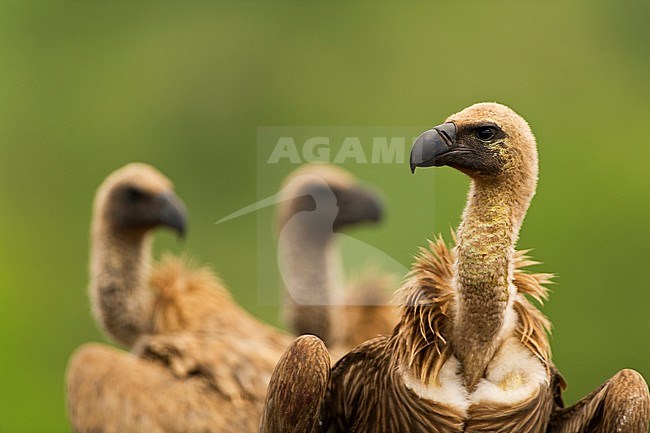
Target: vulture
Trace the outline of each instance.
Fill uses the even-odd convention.
[[[89,292],[94,316],[107,335],[117,343],[127,348],[129,352],[98,343],[85,344],[76,350],[69,360],[66,376],[68,412],[73,431],[77,433],[182,432],[190,433],[257,432],[267,387],[274,367],[291,341],[288,335],[257,320],[235,302],[224,285],[210,269],[194,266],[187,258],[166,256],[158,263],[152,261],[152,235],[156,228],[167,227],[182,236],[186,229],[186,209],[167,178],[149,165],[137,163],[128,165],[111,174],[98,189],[94,204],[91,228],[90,273]],[[365,195],[361,192],[355,198],[362,201]],[[340,214],[346,209],[341,204]]]
[[[314,341],[294,341],[273,373],[264,409],[262,431],[291,432],[284,421],[294,417],[294,425],[310,426],[303,432],[396,433],[507,432],[530,433],[603,433],[607,432],[646,433],[650,419],[650,395],[642,375],[625,368],[574,405],[564,408],[561,394],[566,384],[552,362],[548,338],[550,322],[527,298],[545,301],[550,274],[529,273],[522,269],[535,263],[523,252],[514,250],[520,228],[536,188],[538,165],[535,139],[526,121],[508,107],[494,103],[477,103],[449,117],[444,123],[423,133],[413,144],[410,167],[449,166],[466,174],[472,179],[467,203],[455,239],[455,247],[449,250],[440,237],[422,249],[398,294],[402,317],[392,334],[367,341],[348,353],[327,374],[321,347]],[[310,402],[303,407],[276,399],[290,387],[293,393],[322,399],[320,408]]]
[[[301,166],[286,178],[280,193],[276,216],[279,229],[278,253],[280,273],[286,290],[284,311],[291,331],[296,335],[313,334],[322,339],[336,359],[361,343],[382,334],[390,334],[398,319],[395,308],[389,302],[395,284],[391,275],[379,273],[371,267],[346,285],[342,280],[340,265],[341,256],[337,238],[341,229],[364,222],[377,222],[382,216],[382,204],[379,196],[368,188],[360,185],[350,173],[333,165],[313,163]]]
[[[110,175],[97,190],[92,217],[89,290],[94,316],[104,330],[113,340],[129,349],[131,353],[97,343],[86,344],[77,349],[69,361],[66,381],[69,416],[73,431],[78,433],[91,432],[251,432],[256,431],[263,401],[273,368],[291,340],[289,336],[257,320],[239,306],[213,272],[208,269],[194,267],[187,259],[167,256],[158,263],[152,263],[151,255],[152,231],[158,227],[168,227],[182,235],[186,227],[186,211],[168,179],[152,167],[144,164],[129,164]]]

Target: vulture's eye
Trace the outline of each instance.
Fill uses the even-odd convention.
[[[131,202],[138,202],[144,199],[145,195],[145,193],[141,190],[137,188],[133,187],[128,187],[126,190],[126,198]]]
[[[495,129],[492,127],[480,127],[476,129],[475,134],[477,138],[483,141],[489,141],[495,137],[496,133]]]

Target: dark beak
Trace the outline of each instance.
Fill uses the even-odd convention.
[[[379,194],[368,188],[358,186],[349,189],[341,190],[333,189],[335,195],[337,199],[338,213],[334,223],[334,228],[337,229],[347,225],[351,225],[364,222],[379,222],[383,216],[383,202]]]
[[[456,138],[456,128],[455,124],[451,122],[447,122],[424,132],[417,139],[412,147],[410,157],[410,167],[413,174],[415,171],[416,167],[426,167],[442,165],[440,157],[446,153],[454,146]]]
[[[165,193],[156,197],[156,204],[158,208],[158,213],[159,223],[169,227],[178,233],[179,237],[183,238],[185,234],[186,230],[187,214],[185,206],[181,200],[174,193]]]

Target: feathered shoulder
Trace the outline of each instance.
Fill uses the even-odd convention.
[[[411,368],[423,383],[436,381],[441,368],[451,355],[452,350],[448,343],[448,337],[451,333],[455,298],[453,283],[453,268],[455,260],[455,249],[448,248],[441,236],[428,243],[428,248],[422,247],[405,282],[397,293],[397,300],[402,309],[402,317],[393,337],[396,351],[401,361]],[[552,274],[527,272],[524,268],[537,264],[527,255],[528,250],[516,252],[515,268],[513,282],[517,289],[514,307],[518,317],[516,332],[522,343],[532,351],[545,365],[549,366],[550,350],[548,339],[550,331],[550,321],[529,301],[529,296],[541,304],[548,298],[548,290],[545,285],[551,283]]]
[[[155,266],[150,275],[150,285],[153,289],[155,301],[154,303],[153,330],[158,333],[194,330],[208,317],[201,317],[204,312],[213,315],[214,311],[218,311],[220,305],[231,303],[231,297],[221,281],[213,271],[206,267],[196,267],[189,258],[166,255]]]
[[[210,268],[194,266],[188,258],[166,256],[151,270],[150,285],[154,301],[153,334],[142,339],[133,352],[143,357],[160,362],[169,367],[176,376],[182,378],[190,376],[200,377],[225,398],[232,402],[253,401],[263,402],[271,372],[285,349],[292,340],[289,336],[259,321],[235,302],[222,282]]]
[[[247,341],[259,340],[284,350],[291,340],[286,334],[258,320],[233,300],[230,292],[214,271],[208,267],[197,267],[189,258],[167,255],[155,266],[150,275],[150,284],[154,293],[153,329],[155,333],[192,332],[200,334],[213,333],[223,338],[227,335],[237,338],[243,338]]]

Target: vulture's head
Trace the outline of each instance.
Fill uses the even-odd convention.
[[[280,194],[280,202],[278,206],[278,222],[281,229],[294,216],[302,212],[310,212],[310,220],[316,225],[322,222],[322,228],[338,230],[347,226],[365,222],[376,222],[381,219],[383,211],[382,201],[378,193],[367,187],[360,184],[349,172],[332,165],[315,163],[302,166],[289,175],[285,181]]]
[[[142,235],[148,231],[159,226],[166,226],[176,231],[180,236],[184,235],[186,227],[186,211],[184,205],[174,192],[172,184],[165,176],[149,165],[138,163],[133,163],[125,166],[112,173],[98,189],[95,204],[95,218],[112,231],[125,235]]]
[[[516,179],[520,181],[535,181],[537,177],[537,155],[535,139],[526,121],[509,107],[495,103],[477,103],[449,117],[445,122],[421,134],[412,147],[410,164],[412,172],[418,167],[442,166],[446,165],[459,170],[475,179],[493,180],[506,179]]]

